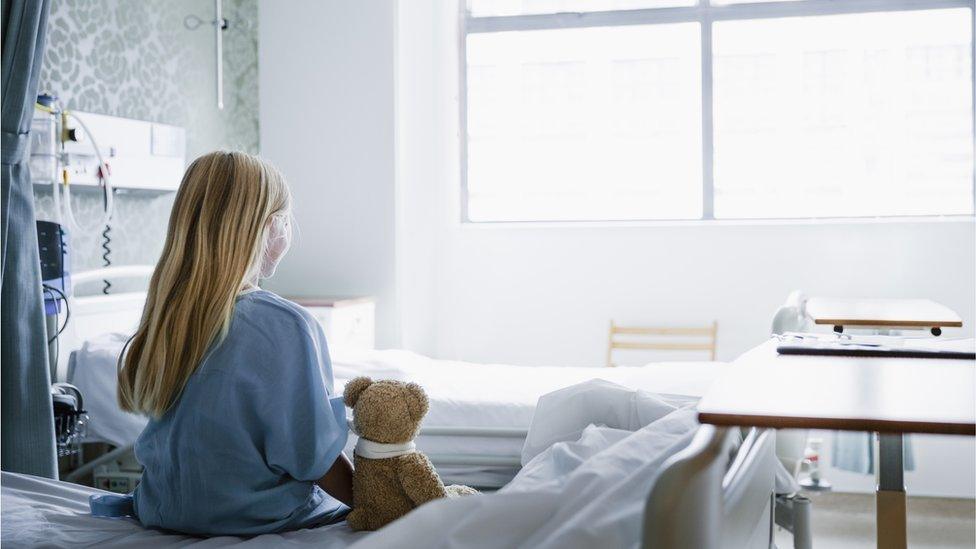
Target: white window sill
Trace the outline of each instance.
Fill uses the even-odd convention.
[[[965,224],[976,225],[976,215],[952,215],[950,216],[920,216],[821,218],[759,219],[724,219],[605,221],[511,221],[485,222],[462,221],[460,225],[463,230],[531,229],[601,229],[669,227],[765,226],[787,226],[850,225],[925,224]]]

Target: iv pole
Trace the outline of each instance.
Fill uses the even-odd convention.
[[[222,11],[222,0],[214,0],[215,20],[214,18],[215,36],[216,77],[216,91],[217,109],[222,110],[224,106],[223,101],[223,49],[222,32],[227,26],[227,21],[223,18]]]
[[[208,23],[214,27],[215,35],[216,86],[215,87],[217,109],[222,110],[224,106],[223,95],[223,45],[222,32],[228,28],[228,20],[223,17],[222,0],[214,0],[214,19]],[[184,26],[189,30],[195,30],[205,23],[202,19],[194,15],[188,15],[184,20]]]

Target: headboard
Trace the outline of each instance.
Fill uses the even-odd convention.
[[[70,318],[64,331],[58,339],[57,381],[65,381],[70,353],[82,347],[85,341],[106,333],[117,333],[132,334],[138,325],[146,299],[146,292],[130,292],[105,295],[95,295],[69,298]],[[151,275],[153,266],[137,265],[135,266],[113,267],[83,272],[73,276],[73,284],[79,284],[104,278],[141,277]]]

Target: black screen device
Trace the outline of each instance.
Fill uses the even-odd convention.
[[[46,282],[58,280],[64,277],[68,269],[66,264],[67,246],[65,232],[59,224],[47,221],[37,221],[36,225],[42,280]]]

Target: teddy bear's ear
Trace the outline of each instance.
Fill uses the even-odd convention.
[[[425,392],[421,386],[415,383],[409,383],[406,385],[407,395],[407,404],[410,415],[415,421],[419,421],[427,412],[429,408],[429,401]]]
[[[373,382],[370,377],[362,376],[353,379],[346,384],[344,392],[344,403],[349,407],[354,407],[363,391],[370,386]]]

